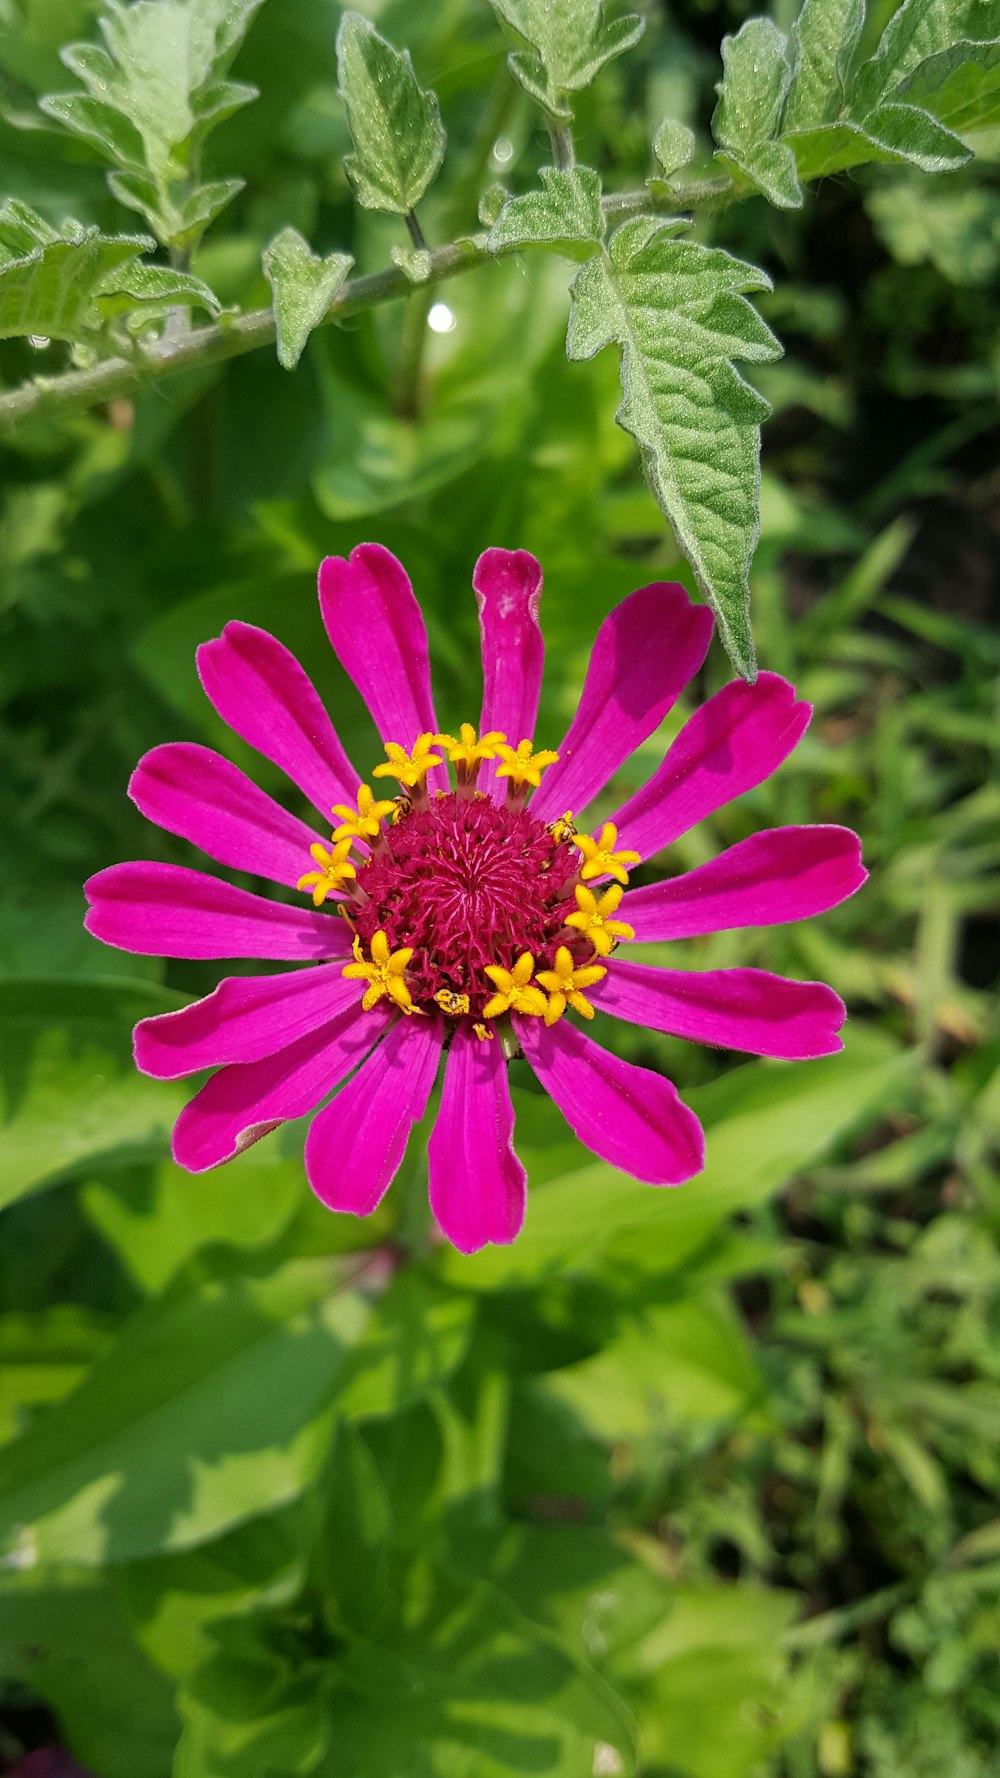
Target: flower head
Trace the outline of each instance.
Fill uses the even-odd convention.
[[[88,883],[90,932],[121,949],[170,957],[274,959],[308,966],[274,975],[228,977],[204,1000],[136,1027],[136,1063],[157,1078],[217,1069],[182,1113],[173,1135],[176,1161],[194,1172],[213,1166],[335,1093],[314,1118],[304,1152],[309,1183],[330,1208],[364,1215],[378,1204],[401,1160],[408,1131],[422,1116],[446,1049],[440,1105],[428,1150],[431,1207],[443,1232],[464,1251],[515,1237],[524,1216],[526,1177],[514,1153],[507,1058],[519,1048],[580,1139],[608,1162],[654,1184],[680,1184],[704,1164],[701,1129],[668,1080],[597,1045],[584,1030],[598,1012],[708,1044],[793,1059],[835,1051],[845,1010],[831,989],[742,968],[694,973],[630,962],[627,946],[800,918],[832,908],[864,881],[856,837],[840,827],[785,827],[751,836],[691,871],[630,888],[630,867],[653,859],[698,820],[767,778],[800,740],[811,712],[776,674],[727,685],[687,720],[654,776],[593,833],[584,817],[632,752],[652,734],[705,657],[712,618],[678,586],[659,583],[635,591],[601,625],[576,715],[556,749],[533,743],[541,680],[540,567],[525,551],[487,550],[473,574],[482,630],[484,695],[478,726],[442,735],[434,713],[424,624],[403,568],[385,549],[369,544],[322,564],[319,603],[338,660],[367,701],[387,758],[367,775],[398,780],[403,794],[381,801],[353,767],[306,673],[276,638],[237,621],[197,653],[206,695],[235,733],[282,769],[321,817],[340,818],[329,845],[213,750],[183,742],[156,748],[139,763],[129,789],[143,814],[220,862],[311,895],[312,906],[269,900],[188,868],[154,862],[111,866]]]

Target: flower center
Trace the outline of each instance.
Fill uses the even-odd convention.
[[[553,959],[559,942],[566,942],[565,920],[576,908],[572,887],[578,876],[579,855],[524,809],[497,806],[484,797],[464,798],[453,792],[432,798],[427,807],[412,810],[384,831],[382,842],[358,869],[357,887],[365,897],[351,915],[366,952],[377,930],[385,932],[391,950],[413,949],[405,977],[415,1004],[429,1007],[441,993],[468,997],[468,1012],[478,1018],[496,990],[485,972],[492,965],[511,970],[522,953],[531,952],[539,968]]]

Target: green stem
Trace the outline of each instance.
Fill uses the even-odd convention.
[[[575,150],[571,127],[567,124],[561,123],[549,118],[548,126],[555,168],[567,171],[575,167]]]
[[[138,345],[130,357],[114,356],[89,369],[71,371],[57,377],[35,380],[0,396],[0,434],[35,421],[56,420],[137,392],[176,372],[221,362],[275,343],[274,312],[268,307],[190,331],[181,341],[163,339],[151,345]],[[350,315],[414,293],[405,273],[392,267],[347,281],[330,306],[320,325],[336,323]],[[604,210],[610,220],[637,213],[671,213],[721,199],[716,180],[672,194],[669,202],[648,191],[621,194],[604,199]],[[437,283],[491,263],[509,249],[494,255],[467,239],[431,250],[429,279],[421,294]],[[711,185],[709,196],[702,196],[702,188]]]

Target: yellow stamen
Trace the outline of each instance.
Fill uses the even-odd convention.
[[[455,765],[458,777],[471,777],[479,761],[491,760],[496,757],[498,744],[507,742],[505,734],[500,731],[490,731],[477,739],[475,727],[468,723],[462,723],[459,739],[446,734],[440,734],[434,737],[435,742],[446,749],[449,761]]]
[[[300,891],[311,888],[314,906],[319,908],[329,894],[340,891],[346,882],[356,877],[355,867],[348,860],[351,843],[350,839],[336,843],[331,854],[319,842],[310,846],[310,853],[320,869],[305,874],[299,880],[297,886]]]
[[[470,1000],[468,995],[443,988],[435,994],[434,999],[448,1017],[456,1017],[467,1015],[470,1010]]]
[[[484,1025],[480,1023],[473,1024],[473,1030],[475,1035],[479,1041],[494,1041],[495,1033]]]
[[[332,834],[333,841],[376,838],[381,830],[381,820],[392,813],[395,806],[393,799],[376,801],[370,787],[364,783],[359,786],[356,810],[348,805],[335,805],[332,811],[335,816],[341,817],[341,823]]]
[[[509,778],[517,791],[527,786],[539,788],[542,770],[559,760],[558,752],[546,750],[534,754],[532,740],[524,739],[515,748],[505,743],[497,744],[497,752],[504,762],[497,770],[497,778]]]
[[[582,884],[576,886],[575,893],[577,912],[568,916],[565,924],[578,930],[591,941],[596,955],[609,956],[619,938],[634,939],[634,929],[626,923],[612,918],[622,900],[623,890],[617,884],[610,886],[601,896],[599,901],[591,891]]]
[[[419,735],[411,753],[407,753],[403,747],[393,742],[384,743],[384,748],[388,758],[387,762],[375,767],[372,775],[376,778],[394,777],[408,790],[423,784],[429,769],[442,763],[442,756],[431,751],[435,737],[430,731]]]
[[[553,971],[540,971],[536,979],[550,997],[544,1015],[546,1025],[552,1026],[565,1012],[568,1005],[588,1020],[594,1018],[594,1008],[580,990],[592,986],[607,975],[607,969],[602,965],[576,966],[572,955],[567,947],[561,945],[556,952]]]
[[[485,1018],[493,1018],[510,1011],[537,1016],[545,1015],[546,999],[541,989],[531,984],[534,967],[534,957],[529,953],[524,953],[517,959],[511,972],[497,966],[487,966],[485,972],[497,991],[482,1011]]]
[[[577,833],[571,810],[566,810],[563,815],[547,825],[547,830],[556,842],[571,841]]]
[[[380,930],[374,933],[371,940],[371,958],[366,960],[359,937],[355,936],[353,943],[354,962],[345,965],[342,970],[345,977],[367,981],[369,985],[363,997],[362,1008],[370,1011],[382,997],[388,997],[399,1010],[408,1015],[417,1011],[404,978],[405,971],[413,956],[413,949],[405,947],[391,953],[386,933]]]
[[[575,835],[571,841],[583,854],[584,862],[581,867],[581,877],[586,882],[604,875],[610,875],[623,886],[628,884],[628,872],[625,866],[639,863],[641,855],[634,851],[624,850],[616,852],[617,830],[613,823],[605,823],[598,841],[587,835]]]

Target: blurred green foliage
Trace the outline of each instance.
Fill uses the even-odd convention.
[[[554,742],[574,707],[594,630],[612,603],[645,579],[690,576],[609,417],[619,396],[612,356],[568,366],[563,337],[570,266],[551,254],[506,260],[446,286],[447,332],[428,331],[426,292],[313,336],[293,377],[267,352],[189,373],[91,414],[13,434],[3,445],[0,713],[0,1144],[0,1761],[60,1741],[98,1778],[483,1778],[521,1772],[561,1778],[991,1778],[998,1755],[1000,1368],[997,1361],[1000,1043],[995,1010],[1000,793],[989,777],[1000,650],[988,607],[998,508],[994,440],[1000,335],[985,293],[996,268],[999,139],[982,132],[975,162],[931,185],[892,165],[826,181],[797,213],[754,200],[699,222],[699,237],[766,266],[778,288],[759,305],[788,353],[752,376],[776,412],[765,430],[762,537],[753,572],[758,653],[816,705],[810,734],[779,776],[677,844],[672,868],[692,865],[763,824],[843,820],[861,831],[873,877],[861,897],[810,926],[715,936],[674,947],[682,965],[753,964],[834,983],[852,1010],[844,1056],[798,1067],[736,1060],[609,1022],[600,1038],[675,1078],[708,1129],[707,1173],[679,1192],[658,1194],[591,1160],[516,1064],[517,1129],[532,1191],[521,1240],[469,1259],[428,1243],[420,1142],[375,1219],[332,1218],[308,1194],[295,1127],[198,1180],[165,1158],[182,1090],[134,1075],[128,1035],[134,1019],[211,988],[214,966],[124,958],[85,938],[80,883],[92,870],[129,855],[189,860],[183,845],[144,826],[124,793],[137,754],[172,736],[210,741],[283,795],[277,774],[225,732],[198,690],[192,650],[232,616],[267,626],[302,655],[357,759],[375,744],[324,639],[312,590],[317,559],[376,536],[406,560],[427,615],[441,721],[474,717],[480,694],[471,564],[490,542],[533,549],[545,563],[546,680],[539,735]],[[261,249],[285,226],[370,271],[406,238],[398,220],[354,207],[341,160],[351,147],[337,88],[335,0],[269,0],[231,70],[262,96],[224,121],[204,152],[205,180],[247,180],[192,268],[226,303],[266,304]],[[508,80],[505,45],[485,4],[368,7],[438,96],[451,147],[421,214],[431,241],[473,222],[477,195],[495,179],[526,191],[547,151],[531,100]],[[93,32],[92,0],[0,0],[0,139],[11,187],[55,226],[67,212],[112,234],[125,228],[96,151],[40,118],[34,101],[64,83],[59,46]],[[578,150],[613,183],[641,183],[664,114],[691,125],[705,163],[720,37],[743,21],[737,3],[645,7],[646,37],[575,105]],[[65,364],[66,347],[0,346],[4,381]],[[606,806],[654,767],[685,709],[628,766]],[[731,676],[716,647],[692,699]],[[892,5],[865,26],[873,48]]]

